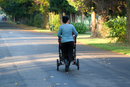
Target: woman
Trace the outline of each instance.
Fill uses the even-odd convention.
[[[74,36],[77,37],[78,33],[75,28],[72,24],[69,24],[69,17],[67,16],[63,16],[62,20],[64,24],[60,26],[57,36],[60,38],[61,38],[62,53],[63,59],[67,60],[68,61],[72,61],[73,59],[73,53],[74,41],[73,37],[72,32],[76,35]],[[62,34],[62,39],[61,37]]]

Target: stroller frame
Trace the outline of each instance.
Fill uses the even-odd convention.
[[[56,63],[57,61],[57,71],[59,71],[59,66],[61,65],[65,65],[65,72],[68,72],[69,71],[69,67],[72,61],[66,60],[62,57],[62,48],[61,44],[62,46],[61,41],[62,36],[61,34],[61,38],[58,38],[59,46],[59,59],[57,59]],[[76,65],[77,66],[77,70],[79,70],[79,59],[76,59],[76,38],[73,34],[74,44],[73,53],[73,57],[74,61],[73,59],[73,65]]]

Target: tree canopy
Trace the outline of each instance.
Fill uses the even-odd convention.
[[[0,0],[0,6],[4,9],[5,13],[11,15],[16,15],[14,16],[18,15],[16,16],[22,16],[28,14],[29,14],[30,11],[32,6],[34,5],[32,4],[33,2],[34,1],[30,0],[26,1],[28,0],[24,1],[26,0],[20,1],[22,0],[17,0],[16,2],[13,0]]]
[[[67,14],[70,12],[74,12],[75,13],[76,12],[75,8],[71,5],[69,3],[67,0],[49,0],[50,5],[49,10],[51,12],[60,13],[58,12],[63,13],[63,12]]]

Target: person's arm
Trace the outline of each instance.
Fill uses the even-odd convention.
[[[74,26],[73,27],[73,31],[75,35],[76,38],[78,36],[78,32],[76,30]]]
[[[57,35],[60,39],[61,36],[61,32],[62,34],[61,29],[61,25],[57,34]]]

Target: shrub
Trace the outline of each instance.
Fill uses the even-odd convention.
[[[88,30],[87,26],[83,23],[72,23],[70,24],[74,25],[75,28],[79,34],[83,34],[86,33],[87,29]]]
[[[36,14],[34,17],[34,26],[39,27],[43,27],[43,16],[40,14]]]
[[[33,26],[34,22],[33,24],[33,18],[30,18],[27,23],[27,25],[32,26]]]
[[[110,20],[104,23],[104,27],[105,27],[108,32],[109,30],[109,34],[108,37],[117,38],[119,39],[116,41],[121,42],[125,42],[126,40],[126,17],[117,17],[116,19]]]
[[[49,26],[50,30],[53,30],[57,32],[59,29],[60,25],[60,21],[59,14],[53,15],[55,14],[51,14],[50,17]],[[87,31],[88,29],[85,24],[81,23],[70,23],[73,24],[77,31],[77,32],[81,34],[86,33],[86,29]],[[54,17],[51,17],[52,16]]]
[[[49,28],[52,30],[56,31],[56,33],[59,29],[60,25],[60,21],[59,14],[53,15],[55,14],[51,14],[54,16],[50,18],[49,24]]]

